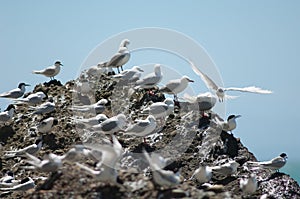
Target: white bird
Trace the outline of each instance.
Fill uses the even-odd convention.
[[[34,110],[33,114],[44,114],[52,112],[55,110],[55,104],[52,98],[50,98],[48,102],[44,102],[44,103],[36,107],[31,107],[29,108]]]
[[[212,171],[213,175],[213,178],[220,180],[232,175],[236,173],[239,165],[240,164],[234,161],[228,161],[230,162],[217,166],[210,167]]]
[[[26,177],[25,179],[21,180],[20,184],[15,185],[12,187],[0,188],[0,191],[26,191],[35,187],[35,184],[31,177]]]
[[[121,42],[119,49],[117,53],[113,55],[109,62],[108,62],[103,65],[106,67],[110,67],[117,68],[118,72],[120,73],[119,66],[123,71],[123,67],[122,66],[127,63],[130,58],[130,53],[127,47],[128,44],[130,43],[128,39],[126,39]]]
[[[91,93],[92,89],[90,86],[89,81],[86,79],[84,79],[76,83],[75,87],[75,91],[80,93],[84,95],[86,95],[90,93]]]
[[[110,118],[106,120],[99,124],[92,126],[93,129],[97,131],[99,131],[105,134],[112,134],[116,132],[123,131],[127,120],[124,114],[117,114],[119,115]]]
[[[118,79],[122,81],[122,83],[129,83],[134,82],[140,79],[142,71],[143,72],[144,72],[139,66],[135,66],[130,69],[125,70],[118,74],[113,76],[113,78]]]
[[[152,171],[153,177],[155,183],[161,186],[166,186],[168,187],[177,185],[181,182],[180,177],[180,172],[176,173],[176,174],[172,171],[164,170],[154,161],[153,160],[145,150],[143,150],[143,153],[147,160],[149,164]]]
[[[97,102],[93,104],[87,105],[83,105],[79,106],[77,105],[73,105],[70,109],[70,110],[78,112],[87,113],[94,113],[99,114],[103,112],[104,112],[105,108],[105,106],[108,102],[108,100],[106,99],[102,99]]]
[[[143,113],[148,113],[152,115],[156,118],[164,118],[170,115],[174,110],[174,103],[173,99],[169,98],[167,98],[162,102],[156,102],[152,104],[143,110]]]
[[[26,153],[27,160],[25,161],[31,165],[31,167],[25,167],[23,168],[29,169],[33,169],[40,172],[54,172],[58,170],[58,169],[62,167],[62,159],[58,156],[52,153],[49,154],[45,156],[46,157],[42,160],[28,153]]]
[[[227,119],[227,121],[224,121],[220,123],[222,127],[222,131],[223,130],[227,132],[228,131],[232,132],[232,129],[233,131],[236,127],[237,126],[236,121],[237,118],[241,117],[241,115],[230,115]]]
[[[33,144],[21,149],[9,151],[4,151],[7,153],[3,156],[9,158],[17,156],[23,156],[27,153],[32,154],[30,155],[34,155],[37,154],[42,147],[42,139],[41,137],[37,139],[34,144]]]
[[[62,160],[60,161],[64,162],[67,161],[73,163],[78,160],[82,157],[88,157],[94,159],[95,161],[99,161],[100,158],[98,157],[101,157],[101,152],[92,149],[88,149],[86,146],[82,145],[75,145],[75,146],[68,150],[64,155],[58,157]]]
[[[88,69],[86,70],[86,74],[90,76],[99,76],[108,72],[106,72],[107,70],[107,68],[103,67],[101,67],[102,63],[100,63],[98,67],[98,65],[92,66]]]
[[[113,143],[113,145],[86,145],[88,149],[89,148],[93,150],[97,150],[102,152],[102,154],[101,161],[97,164],[96,168],[99,170],[94,170],[86,166],[79,163],[76,163],[79,167],[95,177],[99,180],[103,182],[111,182],[115,183],[117,179],[117,175],[116,166],[117,162],[120,160],[122,153],[122,147],[118,140],[117,140],[115,136],[112,135]]]
[[[31,73],[37,74],[41,74],[47,77],[50,77],[50,79],[54,79],[55,76],[60,72],[61,66],[63,66],[60,61],[56,61],[54,64],[54,65],[48,67],[42,70],[35,70]]]
[[[7,171],[5,175],[0,179],[0,185],[4,183],[11,183],[12,181],[13,179],[14,181],[14,173],[11,171]]]
[[[250,176],[250,178],[246,179],[241,179],[240,182],[240,188],[243,192],[245,194],[250,195],[256,192],[256,191],[258,187],[258,186],[255,174],[252,173]]]
[[[182,78],[178,79],[170,80],[166,85],[159,89],[161,92],[169,94],[173,94],[174,95],[174,99],[177,100],[177,94],[178,94],[183,91],[187,88],[189,82],[195,82],[188,77],[189,76],[183,76]]]
[[[11,104],[10,104],[5,111],[1,112],[0,115],[0,124],[5,124],[7,122],[11,121],[14,115],[15,111],[15,106]]]
[[[36,127],[36,130],[37,128],[38,132],[43,133],[47,133],[51,131],[53,127],[53,126],[58,124],[58,120],[52,117],[48,117],[50,118],[47,118],[41,121]]]
[[[225,93],[225,91],[235,91],[246,92],[262,94],[270,94],[273,92],[269,90],[264,90],[260,88],[253,86],[246,87],[242,88],[233,87],[223,88],[219,87],[214,81],[205,74],[202,72],[190,61],[190,63],[194,72],[201,77],[202,81],[205,83],[208,88],[214,90],[219,99],[220,102],[224,101],[224,98],[229,97],[230,99],[230,96],[226,96]]]
[[[288,158],[286,153],[281,153],[279,156],[274,158],[269,161],[256,162],[248,161],[248,163],[252,164],[258,167],[258,168],[267,169],[273,170],[276,171],[283,167],[286,163]]]
[[[207,93],[203,93],[196,95],[198,96],[190,96],[189,94],[185,93],[183,97],[184,99],[190,103],[195,104],[196,102],[199,106],[199,111],[207,111],[211,109],[215,106],[217,100],[215,96],[214,96],[209,92],[205,92]]]
[[[24,83],[20,83],[18,86],[18,88],[16,88],[7,92],[0,94],[0,97],[7,98],[12,98],[16,99],[17,98],[22,97],[26,90],[25,87],[27,86],[31,86],[28,84]]]
[[[103,122],[108,119],[106,115],[102,114],[99,114],[94,117],[89,118],[85,119],[79,119],[75,118],[75,121],[81,124],[83,124],[88,127],[93,127],[91,126],[97,125]]]
[[[29,95],[25,98],[18,99],[14,99],[15,102],[17,102],[17,104],[23,104],[23,103],[32,105],[36,105],[42,102],[43,99],[47,97],[46,96],[42,91],[40,91],[36,93],[33,93]]]
[[[135,123],[128,127],[125,131],[126,134],[142,137],[145,137],[153,133],[157,125],[156,122],[155,117],[151,115],[150,115],[144,120],[135,120]]]
[[[199,184],[202,184],[210,181],[212,177],[212,169],[210,167],[206,166],[200,166],[199,168],[195,170],[195,171],[191,177],[190,180],[192,179],[196,179]]]
[[[136,80],[136,85],[135,89],[140,88],[152,88],[156,86],[162,79],[161,66],[160,64],[155,64],[154,67],[154,72],[151,73],[147,75],[141,79],[137,81]]]

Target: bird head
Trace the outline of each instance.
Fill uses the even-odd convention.
[[[25,83],[21,83],[18,85],[18,88],[22,89],[21,88],[26,86],[30,86],[30,85]]]
[[[181,79],[184,81],[191,82],[195,82],[192,80],[187,76],[183,76]]]
[[[286,153],[281,153],[280,156],[281,157],[285,159],[289,158],[288,157]]]
[[[235,120],[237,118],[241,117],[241,115],[230,115],[227,119],[227,121],[231,120]]]
[[[56,61],[54,65],[56,65],[63,66],[63,65],[60,61]]]
[[[121,41],[120,47],[128,47],[126,46],[130,44],[130,43],[129,39],[125,39]]]

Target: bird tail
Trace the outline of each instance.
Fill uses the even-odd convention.
[[[34,74],[42,74],[44,72],[42,71],[35,70],[31,72]]]

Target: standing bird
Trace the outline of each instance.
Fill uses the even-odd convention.
[[[89,118],[85,118],[81,119],[75,118],[74,119],[76,123],[82,124],[86,127],[88,128],[93,126],[96,125],[97,125],[108,119],[106,115],[102,114],[97,114],[96,116]]]
[[[177,94],[181,92],[187,88],[189,82],[195,82],[189,78],[190,77],[184,76],[183,77],[179,79],[171,80],[163,87],[159,89],[161,92],[169,94],[173,94],[174,96],[174,100],[178,101]]]
[[[190,180],[195,179],[196,179],[199,184],[202,184],[210,181],[212,177],[212,169],[210,167],[206,166],[200,166],[198,169],[197,168],[191,177]]]
[[[120,80],[123,83],[127,83],[125,84],[131,83],[137,81],[141,77],[141,73],[144,72],[139,66],[135,66],[130,69],[125,70],[123,71],[119,74],[113,76],[113,78]]]
[[[29,107],[34,110],[33,114],[44,114],[52,112],[55,110],[55,104],[52,98],[50,98],[49,101],[42,104],[36,107]]]
[[[34,144],[28,146],[21,149],[19,149],[11,151],[4,151],[7,153],[3,156],[9,158],[17,156],[23,156],[27,153],[33,155],[34,155],[39,152],[39,151],[42,147],[42,139],[41,137],[37,139]]]
[[[52,117],[48,117],[50,118],[47,118],[41,121],[36,127],[37,131],[41,133],[47,133],[51,131],[53,127],[53,126],[58,124],[58,120]]]
[[[154,72],[151,73],[147,75],[143,78],[137,81],[136,80],[136,85],[135,89],[140,88],[152,88],[156,86],[162,79],[161,66],[160,64],[155,64],[154,67]]]
[[[92,127],[94,130],[99,131],[105,134],[112,134],[116,132],[118,132],[124,130],[124,126],[125,126],[127,120],[124,114],[118,114],[118,115],[105,120],[101,123],[93,126]]]
[[[87,113],[94,113],[99,114],[103,112],[104,112],[105,108],[105,106],[108,102],[108,100],[106,99],[102,99],[97,102],[93,104],[87,105],[73,105],[70,109],[70,110],[78,112]]]
[[[5,123],[10,121],[12,118],[15,112],[15,106],[11,104],[10,104],[5,111],[1,112],[0,115],[0,124],[5,124]]]
[[[213,175],[213,179],[214,178],[218,180],[221,180],[236,173],[239,165],[240,164],[234,161],[228,161],[230,162],[217,166],[210,167],[212,171]]]
[[[33,93],[27,96],[26,98],[17,99],[13,100],[18,103],[16,104],[25,104],[36,105],[42,102],[43,99],[47,97],[42,91],[40,91],[36,93]]]
[[[251,194],[255,193],[258,187],[257,181],[255,176],[256,175],[252,173],[250,176],[250,178],[246,179],[241,179],[240,182],[240,188],[243,192],[243,193],[247,195],[251,195]]]
[[[0,94],[0,97],[7,98],[11,98],[15,99],[21,97],[22,97],[26,90],[25,89],[26,86],[31,86],[28,84],[24,83],[20,83],[18,86],[18,88],[16,88],[7,92]]]
[[[60,61],[56,61],[54,64],[54,65],[48,67],[42,70],[35,70],[31,73],[36,74],[41,74],[47,77],[50,77],[50,80],[54,80],[54,77],[60,72],[61,66],[63,66]]]
[[[230,98],[232,98],[232,96],[229,96],[225,95],[225,91],[235,91],[246,92],[262,94],[270,94],[273,92],[269,90],[264,90],[260,88],[253,86],[246,87],[242,88],[232,87],[224,88],[220,87],[210,78],[205,74],[202,72],[190,61],[191,66],[194,72],[201,77],[202,81],[205,83],[208,88],[214,90],[219,99],[220,102],[223,102],[225,97]]]
[[[143,110],[143,113],[147,113],[152,115],[156,118],[164,118],[170,115],[174,110],[174,102],[171,98],[167,98],[162,102],[156,102],[152,104]]]
[[[232,129],[233,131],[236,127],[237,126],[236,121],[237,118],[241,117],[241,115],[230,115],[227,119],[227,121],[221,122],[222,127],[222,131],[223,130],[227,132],[228,131],[232,132]]]
[[[268,169],[273,171],[277,171],[285,165],[287,161],[287,157],[288,158],[286,153],[281,153],[279,156],[274,158],[269,161],[257,162],[248,161],[248,163],[252,164],[256,166],[256,168]]]

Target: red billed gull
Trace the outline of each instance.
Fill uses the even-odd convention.
[[[123,131],[127,120],[124,114],[117,114],[119,115],[110,118],[97,125],[92,126],[93,129],[97,131],[99,131],[105,134],[112,134],[116,132]]]
[[[229,96],[225,95],[225,91],[235,91],[246,92],[262,94],[270,94],[273,92],[269,90],[264,90],[260,88],[253,86],[246,87],[242,88],[234,87],[222,88],[217,85],[214,81],[205,74],[198,69],[191,61],[190,63],[194,72],[201,77],[202,81],[205,83],[208,88],[214,90],[219,99],[220,102],[224,101],[224,98],[230,98],[233,96]]]
[[[177,100],[177,94],[183,91],[187,88],[189,82],[195,82],[192,80],[187,76],[183,76],[182,78],[173,80],[170,80],[166,85],[159,89],[161,92],[169,94],[174,94],[174,99]]]
[[[162,102],[157,102],[152,104],[143,110],[143,113],[148,113],[152,115],[156,118],[164,118],[170,115],[174,110],[174,103],[173,99],[169,98],[167,98]]]
[[[108,100],[106,99],[102,99],[97,102],[93,104],[87,105],[73,105],[70,109],[70,110],[78,112],[87,113],[94,113],[99,114],[103,112],[104,112],[105,108],[105,106],[108,102]]]
[[[216,97],[209,92],[205,92],[207,93],[202,93],[196,96],[190,96],[189,94],[185,93],[183,97],[183,99],[184,99],[190,103],[195,104],[196,102],[199,106],[199,110],[202,111],[207,111],[213,108],[216,102]]]
[[[79,123],[83,124],[88,127],[91,127],[99,124],[108,119],[106,115],[104,114],[98,114],[95,116],[90,118],[86,118],[80,119],[75,118],[75,121]]]
[[[113,78],[117,79],[123,81],[121,82],[129,83],[137,81],[141,77],[141,73],[144,72],[139,66],[135,66],[130,69],[125,70],[123,71],[119,74],[113,76]]]
[[[54,64],[54,65],[48,67],[42,70],[35,70],[31,73],[37,74],[41,74],[47,77],[50,77],[50,79],[54,79],[55,76],[60,72],[61,66],[63,66],[60,61],[56,61]]]
[[[16,99],[17,98],[22,97],[26,90],[25,89],[26,86],[31,86],[28,84],[24,83],[20,83],[18,86],[18,88],[16,88],[7,92],[0,94],[0,97],[7,98],[12,98]]]
[[[136,84],[136,89],[139,88],[152,88],[156,86],[162,79],[161,66],[160,64],[155,64],[154,67],[154,72],[151,73],[147,75],[143,78],[137,81]]]

